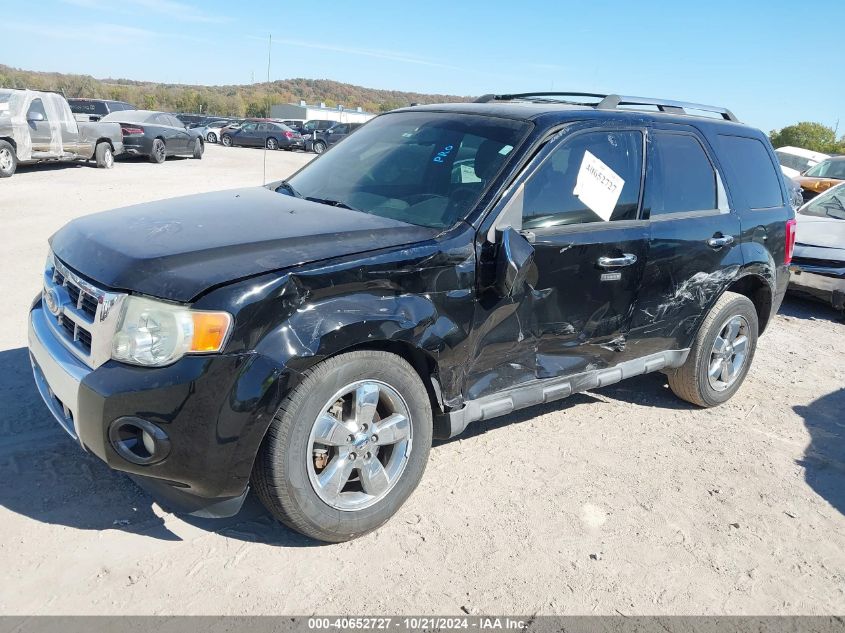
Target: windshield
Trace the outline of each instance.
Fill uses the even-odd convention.
[[[804,215],[822,217],[828,217],[838,219],[845,219],[845,183],[832,188],[825,192],[817,196],[805,205],[798,213]]]
[[[336,145],[328,152],[298,172],[278,191],[423,226],[441,228],[450,226],[468,214],[531,127],[529,122],[471,115],[427,112],[399,112],[379,116]]]
[[[820,178],[845,179],[845,160],[832,160],[828,159],[813,167],[804,174],[806,176]]]
[[[808,158],[776,150],[776,154],[780,165],[790,168],[802,173],[808,169],[818,164],[818,161]]]

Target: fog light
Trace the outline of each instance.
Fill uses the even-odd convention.
[[[171,444],[167,435],[161,428],[146,420],[132,417],[125,417],[114,420],[109,429],[109,440],[115,451],[124,459],[134,464],[147,465],[162,461],[170,452]]]

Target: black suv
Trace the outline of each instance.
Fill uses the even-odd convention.
[[[72,113],[76,115],[86,115],[90,121],[98,121],[103,117],[114,112],[137,109],[134,105],[124,102],[112,100],[80,98],[71,98],[67,100]]]
[[[433,437],[453,437],[471,423],[649,372],[663,371],[677,396],[706,408],[723,403],[739,389],[751,365],[758,337],[776,313],[788,284],[795,218],[767,136],[736,121],[728,110],[695,104],[621,97],[561,93],[487,96],[474,103],[411,107],[381,115],[283,183],[179,198],[78,218],[53,235],[41,292],[29,314],[29,340],[35,381],[52,414],[75,440],[115,469],[127,473],[170,507],[206,517],[237,513],[251,484],[272,515],[298,531],[325,541],[344,541],[373,530],[391,517],[420,482]]]
[[[309,140],[305,140],[305,149],[321,154],[331,146],[344,139],[363,125],[363,123],[336,123],[329,128],[321,132],[320,131],[314,132],[310,135]]]

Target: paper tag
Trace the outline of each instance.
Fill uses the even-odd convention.
[[[578,198],[604,221],[609,221],[615,208],[624,185],[624,180],[598,158],[588,151],[585,151],[573,193]]]

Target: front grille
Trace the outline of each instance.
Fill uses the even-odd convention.
[[[121,304],[126,295],[102,290],[73,272],[54,257],[49,257],[44,274],[44,306],[50,314],[48,320],[54,333],[71,352],[91,367],[96,368],[110,358],[112,341],[119,318]]]

